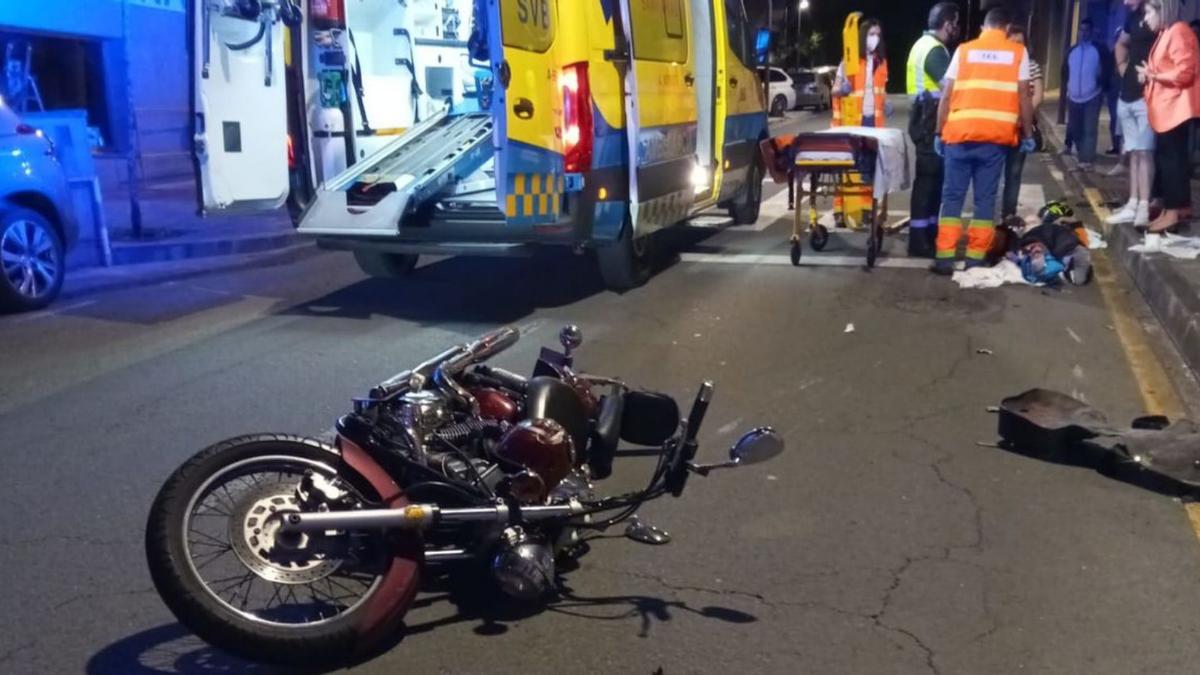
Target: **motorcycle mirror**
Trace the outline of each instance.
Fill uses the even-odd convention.
[[[784,440],[770,427],[761,427],[748,432],[737,441],[729,451],[730,461],[739,466],[754,464],[768,461],[784,451]]]
[[[559,334],[559,340],[567,354],[569,356],[583,344],[583,335],[581,330],[577,325],[569,324],[562,328]]]

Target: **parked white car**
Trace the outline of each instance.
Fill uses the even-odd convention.
[[[771,116],[783,116],[787,110],[793,109],[796,104],[796,90],[791,77],[783,69],[771,67],[769,71],[769,112]]]

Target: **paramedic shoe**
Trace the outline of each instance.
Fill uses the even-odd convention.
[[[968,270],[979,267],[987,267],[986,261],[982,260],[967,259],[964,268]]]
[[[1137,211],[1138,202],[1132,199],[1119,209],[1112,214],[1105,220],[1106,224],[1111,225],[1125,224],[1134,222]]]
[[[937,275],[944,276],[953,276],[955,269],[954,261],[947,259],[938,259],[934,263],[930,268],[931,272]]]
[[[1133,225],[1136,227],[1147,227],[1150,222],[1150,212],[1149,203],[1145,201],[1139,201],[1135,208],[1135,214],[1132,220]]]
[[[935,256],[936,248],[935,237],[931,235],[934,231],[932,227],[924,227],[922,228],[910,229],[908,241],[908,256],[916,258],[925,258],[930,259]]]

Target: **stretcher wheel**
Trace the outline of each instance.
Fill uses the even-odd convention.
[[[802,255],[802,246],[801,242],[798,238],[792,240],[791,245],[790,257],[792,265],[799,267]]]
[[[874,268],[879,254],[881,242],[879,237],[876,236],[875,232],[879,226],[873,225],[868,237],[867,250],[867,265],[868,269]]]
[[[829,240],[829,230],[824,226],[819,224],[814,226],[810,233],[810,244],[814,251],[823,251]]]

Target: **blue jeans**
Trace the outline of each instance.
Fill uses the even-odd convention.
[[[944,145],[945,173],[936,247],[937,269],[951,270],[964,227],[962,214],[968,189],[973,189],[974,211],[968,228],[967,267],[982,264],[994,238],[994,222],[997,192],[1009,149],[1008,147],[990,143],[962,143]]]
[[[974,186],[974,207],[973,221],[994,221],[996,198],[1009,147],[988,143],[961,143],[944,145],[945,169],[942,197],[941,218],[961,219],[968,188]]]
[[[1080,163],[1090,163],[1095,161],[1097,150],[1099,116],[1105,97],[1101,94],[1084,103],[1068,102],[1067,146],[1075,146]]]

